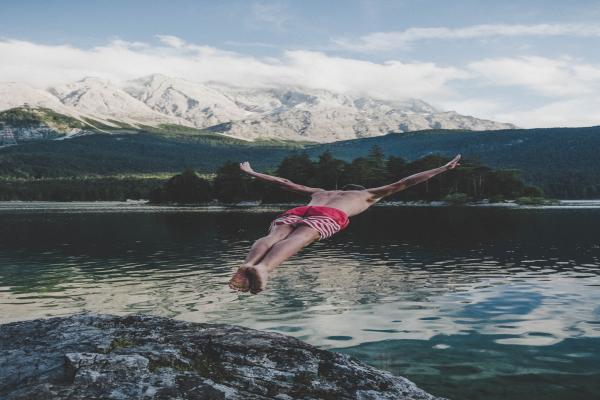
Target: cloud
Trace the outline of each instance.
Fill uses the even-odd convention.
[[[437,27],[410,28],[403,31],[389,32],[376,32],[368,34],[357,39],[339,38],[332,39],[335,45],[346,50],[365,52],[385,51],[409,47],[411,43],[424,40],[472,39],[500,37],[533,36],[540,37],[557,36],[600,37],[600,24],[534,24],[530,25],[516,24],[483,24],[459,28]]]
[[[600,93],[600,66],[582,63],[577,60],[566,57],[558,59],[552,59],[541,57],[525,56],[514,58],[498,58],[486,59],[470,63],[467,67],[474,73],[486,84],[496,86],[516,86],[526,88],[543,95],[561,97],[597,95]]]
[[[0,39],[0,81],[14,81],[42,87],[69,82],[92,76],[110,80],[116,83],[156,73],[198,82],[217,81],[244,87],[274,87],[285,85],[322,89],[392,100],[419,98],[445,109],[528,127],[600,125],[600,66],[569,57],[551,58],[529,56],[481,59],[461,67],[442,65],[430,62],[405,62],[397,61],[375,62],[346,57],[332,56],[322,52],[301,50],[283,51],[279,56],[261,58],[188,42],[175,36],[160,35],[155,43],[129,42],[117,39],[100,46],[89,48],[80,48],[69,45],[48,45],[19,40]]]
[[[282,46],[275,44],[263,42],[251,42],[235,41],[229,40],[224,42],[224,44],[228,46],[241,47],[250,47],[269,48],[278,49],[276,48],[281,48]]]
[[[576,98],[552,102],[539,107],[522,110],[512,109],[500,111],[494,114],[501,120],[507,122],[517,123],[522,127],[528,128],[545,127],[568,127],[591,126],[600,125],[600,115],[597,113],[600,108],[600,96],[584,98]]]
[[[432,63],[404,63],[397,61],[390,61],[381,63],[338,57],[332,57],[320,52],[304,51],[290,51],[285,53],[285,60],[288,67],[293,71],[296,84],[348,93],[365,94],[386,99],[398,99],[412,97],[420,98],[434,96],[444,96],[449,94],[450,90],[447,85],[450,81],[467,78],[467,74],[459,69],[452,67],[442,67]]]
[[[178,49],[183,48],[186,44],[186,42],[180,38],[175,36],[169,35],[156,35],[156,36],[160,41],[162,43],[168,46]]]
[[[279,85],[292,85],[369,95],[390,99],[415,97],[443,96],[449,93],[448,82],[465,77],[465,72],[453,67],[439,66],[433,63],[404,63],[396,61],[378,63],[348,58],[332,57],[320,52],[308,51],[284,51],[279,57],[261,58],[249,56],[212,47],[192,44],[174,36],[159,35],[159,44],[133,43],[120,40],[113,40],[105,45],[86,49],[77,48],[69,45],[48,45],[16,40],[0,40],[0,81],[18,81],[42,87],[77,80],[87,76],[94,76],[110,80],[117,83],[142,76],[157,73],[201,82],[210,81],[221,81],[234,85],[254,87],[273,87]]]
[[[555,59],[533,56],[508,58],[491,58],[469,63],[467,69],[470,73],[468,86],[480,93],[471,98],[447,99],[441,103],[445,108],[452,108],[459,112],[513,123],[523,127],[581,126],[600,125],[600,115],[597,110],[600,109],[600,65],[589,64],[569,57]]]
[[[264,3],[261,2],[257,3],[253,3],[250,9],[250,13],[246,21],[249,26],[255,29],[270,28],[274,28],[278,30],[284,30],[287,23],[291,21],[291,17],[287,9],[287,5],[284,3]]]

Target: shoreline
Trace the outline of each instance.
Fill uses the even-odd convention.
[[[213,202],[197,204],[161,204],[151,203],[147,200],[105,201],[47,201],[11,200],[9,201],[0,201],[0,211],[21,210],[41,210],[101,208],[107,209],[150,210],[161,211],[159,210],[203,211],[207,210],[214,211],[256,210],[285,209],[298,206],[300,203],[273,203],[243,202],[231,204]],[[374,205],[374,207],[410,207],[455,208],[487,208],[528,209],[534,208],[545,209],[553,209],[600,208],[600,199],[587,200],[575,199],[573,200],[550,200],[543,204],[521,204],[514,200],[494,203],[485,201],[471,202],[460,204],[454,204],[443,201],[431,201],[385,202]]]

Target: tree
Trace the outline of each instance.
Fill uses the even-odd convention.
[[[385,170],[385,156],[380,146],[374,144],[370,150],[367,159],[371,163],[371,167],[375,172],[383,174]]]
[[[315,186],[330,190],[335,189],[339,189],[342,176],[347,165],[347,163],[341,160],[334,158],[329,150],[327,150],[319,156],[319,160],[316,165],[315,170],[315,176],[313,180],[315,182]]]
[[[210,183],[205,179],[199,177],[193,170],[188,168],[180,174],[174,176],[167,181],[162,189],[151,191],[151,201],[156,202],[194,203],[206,202],[212,200],[212,189]]]
[[[217,170],[217,174],[213,182],[215,195],[218,200],[227,203],[236,203],[245,200],[257,200],[261,198],[260,194],[259,185],[253,182],[251,178],[240,171],[239,164],[235,162],[228,161]]]
[[[373,146],[366,157],[359,157],[352,160],[350,164],[346,164],[341,179],[341,186],[348,184],[355,184],[367,187],[374,187],[382,185],[387,179],[386,164],[383,152],[379,146]]]
[[[490,172],[488,179],[489,185],[488,195],[492,196],[501,194],[509,198],[515,198],[522,195],[525,188],[524,184],[519,177],[519,171],[515,170],[499,170]]]
[[[314,180],[316,173],[316,167],[314,162],[310,158],[306,152],[303,152],[298,154],[293,154],[283,159],[276,171],[277,176],[283,177],[297,183],[309,186],[314,185]]]
[[[309,186],[317,186],[316,175],[316,165],[310,158],[306,152],[294,153],[283,159],[275,172],[275,175],[285,178],[297,183]],[[275,185],[266,183],[262,192],[263,196],[262,198],[264,202],[274,203],[293,202],[300,202],[306,199],[305,195],[290,192],[282,189]]]
[[[407,175],[406,165],[407,165],[405,160],[399,157],[393,156],[389,156],[387,160],[386,159],[385,170],[386,176],[389,181],[393,181],[401,179]]]

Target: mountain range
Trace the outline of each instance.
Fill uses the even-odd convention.
[[[201,131],[250,141],[273,139],[323,143],[343,140],[381,136],[391,132],[405,132],[432,129],[456,129],[472,131],[507,129],[516,128],[511,124],[496,122],[458,114],[453,111],[442,111],[421,100],[389,101],[322,90],[297,87],[255,88],[236,87],[216,82],[200,83],[156,74],[128,81],[118,85],[102,79],[91,77],[75,82],[39,89],[22,83],[0,83],[0,122],[10,125],[18,120],[17,139],[62,137],[85,133],[157,130],[178,128],[190,133]],[[15,109],[22,113],[18,117],[5,111]],[[30,130],[44,128],[41,133]]]

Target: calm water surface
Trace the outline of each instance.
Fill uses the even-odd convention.
[[[122,204],[82,204],[0,203],[0,322],[64,315],[85,311],[120,314],[146,312],[192,321],[231,323],[293,335],[318,346],[348,353],[376,366],[411,379],[430,392],[456,399],[597,399],[600,388],[600,209],[576,203],[569,208],[517,209],[513,208],[377,207],[353,219],[349,229],[328,241],[316,243],[278,269],[265,293],[255,296],[234,293],[225,286],[234,268],[253,241],[262,234],[279,208],[226,209],[222,208],[178,209]]]

